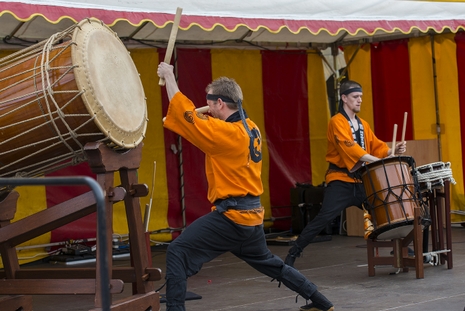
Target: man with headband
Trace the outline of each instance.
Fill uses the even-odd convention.
[[[347,80],[340,85],[340,95],[339,112],[330,119],[327,132],[327,146],[326,160],[329,164],[325,179],[326,186],[321,209],[314,219],[309,222],[299,236],[290,250],[285,260],[286,264],[293,266],[296,258],[300,256],[304,248],[331,222],[347,207],[354,206],[361,208],[366,195],[362,182],[357,174],[357,170],[365,163],[371,163],[392,155],[392,150],[382,141],[377,138],[367,122],[357,116],[362,102],[362,88],[358,82]],[[403,154],[406,150],[406,142],[396,143],[395,154]]]
[[[318,291],[316,286],[297,270],[285,264],[281,258],[272,254],[267,247],[263,225],[264,209],[260,202],[260,196],[263,192],[261,177],[262,160],[260,131],[255,123],[249,119],[242,107],[243,94],[240,87],[233,78],[221,77],[211,82],[206,89],[206,97],[211,117],[195,111],[195,106],[178,88],[173,72],[173,66],[161,62],[158,68],[158,75],[166,81],[166,89],[170,102],[164,127],[182,136],[205,153],[205,167],[208,186],[208,198],[212,205],[212,211],[191,223],[168,247],[166,257],[166,311],[184,311],[187,286],[187,278],[199,272],[203,264],[226,252],[232,253],[260,272],[280,282],[307,300],[311,300],[311,311],[334,311],[332,303]],[[223,291],[218,289],[213,293],[228,295]]]

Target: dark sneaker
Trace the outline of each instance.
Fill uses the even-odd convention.
[[[325,310],[315,307],[313,303],[311,303],[304,306],[300,307],[299,311],[335,311],[334,306],[330,307],[329,309]]]
[[[423,256],[423,262],[426,263],[430,263],[434,265],[434,260],[431,254],[427,254]]]
[[[413,249],[409,247],[408,248],[408,256],[410,257],[414,257],[415,255],[415,253]],[[390,255],[393,255],[394,253],[394,251],[392,251],[391,250]]]
[[[284,263],[289,266],[294,267],[295,259],[296,261],[296,256],[294,255],[288,254],[285,259]]]
[[[288,254],[285,259],[284,263],[289,266],[294,267],[294,263],[297,257],[300,257],[303,249],[299,248],[295,243],[289,250]]]

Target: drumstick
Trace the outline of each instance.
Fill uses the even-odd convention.
[[[397,124],[394,124],[393,138],[392,143],[392,156],[396,155],[395,154],[395,150],[396,138],[397,128]]]
[[[207,113],[209,109],[209,107],[207,104],[206,106],[200,107],[195,109],[196,112],[205,113]]]
[[[401,142],[403,143],[405,140],[405,136],[406,126],[408,113],[406,112],[404,112],[404,119],[403,124],[402,137]]]
[[[168,43],[167,48],[165,55],[164,62],[169,64],[171,60],[172,55],[179,25],[182,12],[182,8],[178,7],[176,11],[176,14],[173,23]],[[164,86],[166,81],[162,78],[160,78],[159,83],[160,86]]]
[[[209,109],[209,108],[208,104],[207,106],[200,107],[195,109],[196,112],[205,113],[207,113]],[[164,122],[166,119],[166,117],[163,117],[162,121]]]
[[[145,232],[148,232],[149,226],[150,217],[152,206],[152,202],[155,184],[156,166],[156,161],[154,161],[153,167],[153,171],[152,188],[149,204],[146,204],[146,208],[144,218],[144,224]]]

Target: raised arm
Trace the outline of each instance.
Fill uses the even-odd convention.
[[[175,94],[180,91],[175,78],[173,70],[173,66],[168,64],[164,62],[161,62],[158,67],[157,73],[159,77],[164,79],[166,84],[165,85],[169,101],[170,100],[171,101]]]

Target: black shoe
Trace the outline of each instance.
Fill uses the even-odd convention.
[[[408,248],[408,256],[410,257],[414,257],[415,255],[415,253],[413,249],[409,247]],[[393,255],[394,253],[394,251],[392,251],[391,250],[390,255]]]
[[[301,256],[302,250],[301,248],[294,244],[289,250],[288,254],[285,259],[284,263],[289,266],[294,267],[294,263],[296,259],[296,258]]]
[[[326,310],[315,307],[313,303],[311,303],[304,306],[301,306],[299,310],[302,311],[334,311],[334,306],[333,306]]]
[[[427,254],[423,256],[423,262],[425,263],[429,263],[434,264],[433,258],[432,255],[428,254]]]
[[[408,256],[413,257],[415,256],[415,251],[411,248],[409,246],[408,251]]]
[[[288,254],[285,259],[284,263],[289,266],[294,267],[295,259],[296,261],[296,256],[294,255]]]

